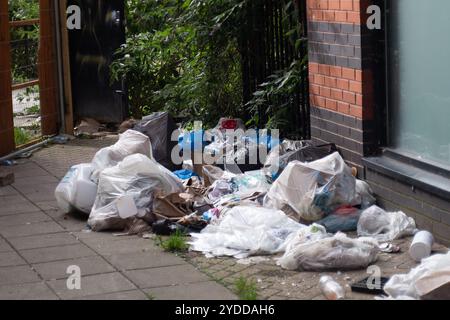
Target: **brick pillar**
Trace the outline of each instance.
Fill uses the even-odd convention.
[[[360,0],[307,0],[308,20],[310,93],[311,107],[311,127],[312,139],[317,143],[335,143],[340,149],[345,159],[349,164],[358,168],[361,175],[363,168],[361,158],[373,152],[376,144],[375,137],[373,133],[375,102],[373,96],[374,89],[373,70],[373,37],[375,33],[367,30],[365,12],[372,1]]]
[[[54,7],[54,0],[39,0],[40,10],[40,36],[39,59],[38,65],[40,92],[42,135],[52,135],[58,133],[60,120],[58,103],[57,70],[56,45],[55,42],[55,31],[57,27],[55,22]]]
[[[14,142],[14,131],[13,114],[11,85],[12,87],[11,73],[10,36],[9,28],[8,1],[0,1],[0,156],[3,156],[13,151],[15,147]]]

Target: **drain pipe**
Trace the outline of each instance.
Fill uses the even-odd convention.
[[[0,163],[5,161],[14,159],[21,155],[25,153],[31,152],[42,147],[44,147],[51,143],[55,143],[59,141],[58,136],[54,136],[42,142],[30,146],[23,149],[18,150],[6,156],[0,158]]]
[[[62,55],[62,51],[61,36],[62,38],[61,29],[61,9],[59,0],[54,0],[55,5],[55,9],[56,33],[57,58],[57,62],[59,91],[60,118],[61,123],[59,132],[64,134],[66,133],[65,112],[65,100],[64,89],[63,68]]]

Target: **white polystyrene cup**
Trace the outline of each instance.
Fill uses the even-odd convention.
[[[412,259],[413,259],[417,262],[419,262],[423,259],[430,256],[432,248],[434,241],[434,237],[430,232],[426,231],[419,231],[415,236],[412,243],[410,248],[409,253]]]

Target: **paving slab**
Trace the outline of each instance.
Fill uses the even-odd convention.
[[[83,277],[81,280],[81,290],[69,290],[67,287],[67,280],[54,280],[48,282],[49,286],[57,293],[57,295],[63,299],[78,299],[82,297],[100,295],[110,293],[127,291],[136,290],[137,288],[127,279],[119,273],[108,273],[110,274],[105,274]]]
[[[169,266],[180,265],[186,265],[187,263],[185,260],[172,254],[164,252],[158,249],[152,250],[153,251],[135,253],[116,255],[109,256],[105,256],[105,259],[109,261],[113,265],[120,270],[131,270],[153,268]]]
[[[11,168],[15,175],[16,179],[26,178],[33,179],[37,177],[45,176],[49,176],[49,172],[45,170],[35,163],[31,161],[27,161],[22,164],[17,165],[12,167]]]
[[[6,238],[13,238],[29,236],[36,235],[45,234],[56,233],[64,231],[62,227],[53,221],[48,221],[50,222],[45,222],[15,226],[0,226],[0,233]]]
[[[57,294],[56,296],[51,289],[49,289],[45,283],[32,283],[30,284],[24,284],[12,285],[0,286],[0,300],[58,300]]]
[[[0,224],[1,228],[6,227],[22,225],[29,225],[35,223],[52,221],[52,218],[42,212],[34,212],[36,213],[31,213],[17,214],[5,216],[0,216]]]
[[[236,295],[227,289],[223,286],[213,281],[209,281],[207,282],[195,283],[183,285],[166,287],[154,288],[146,291],[149,296],[154,296],[156,300],[222,300],[235,300],[237,299]]]
[[[120,292],[98,295],[83,297],[78,300],[98,300],[115,301],[113,300],[123,301],[132,300],[130,301],[143,300],[149,300],[149,297],[147,296],[142,292],[138,290],[131,290],[133,291]]]
[[[79,243],[75,237],[68,233],[56,233],[52,234],[47,234],[32,236],[13,238],[9,239],[10,243],[18,250],[35,249],[49,247],[63,246],[75,244]]]
[[[50,201],[54,199],[54,193],[56,188],[58,184],[56,181],[52,183],[40,184],[28,184],[16,186],[14,187],[31,201],[36,202]]]
[[[75,245],[41,248],[37,249],[23,250],[20,251],[21,255],[30,263],[34,264],[47,262],[60,261],[76,258],[79,258],[97,255],[92,250],[85,246],[81,244],[75,244]]]
[[[154,242],[151,240],[139,238],[121,239],[121,237],[117,237],[118,239],[114,241],[111,240],[112,236],[110,238],[100,239],[86,239],[82,241],[95,251],[100,254],[104,256],[108,256],[112,255],[143,252],[154,250],[155,248]]]
[[[61,261],[52,262],[36,264],[32,265],[39,274],[46,280],[53,280],[66,279],[69,275],[65,272],[67,272],[69,266],[76,266],[80,267],[82,277],[98,274],[105,273],[110,273],[116,271],[113,266],[109,264],[102,258],[98,256],[93,256],[91,257],[80,258]]]
[[[191,265],[180,265],[178,266],[174,266],[155,268],[140,270],[126,271],[125,275],[130,278],[133,282],[141,288],[167,287],[177,285],[210,281],[209,277],[201,273]]]
[[[0,187],[0,197],[7,196],[19,195],[18,191],[14,189],[14,188],[10,186],[5,186],[7,187]]]
[[[15,252],[13,251],[10,251],[6,252],[1,252],[0,255],[0,267],[16,266],[25,265],[27,264],[26,261]]]
[[[0,253],[3,252],[8,252],[13,251],[13,248],[4,240],[0,238]]]
[[[21,188],[25,188],[29,186],[37,186],[45,184],[52,184],[59,183],[59,180],[55,177],[48,173],[46,174],[48,175],[37,176],[32,178],[28,177],[21,177],[16,179],[13,185],[15,187],[19,189]]]
[[[19,213],[26,213],[39,211],[39,208],[35,206],[32,202],[29,201],[21,195],[4,196],[0,197],[0,216],[12,215]]]
[[[0,267],[0,287],[6,285],[23,284],[28,283],[32,283],[41,282],[42,280],[34,270],[32,270],[30,266],[15,266],[11,267]]]

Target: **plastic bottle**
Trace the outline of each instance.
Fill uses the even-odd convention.
[[[322,292],[328,300],[340,300],[345,298],[345,291],[341,285],[335,281],[332,277],[328,276],[322,276],[319,283],[321,288]]]

